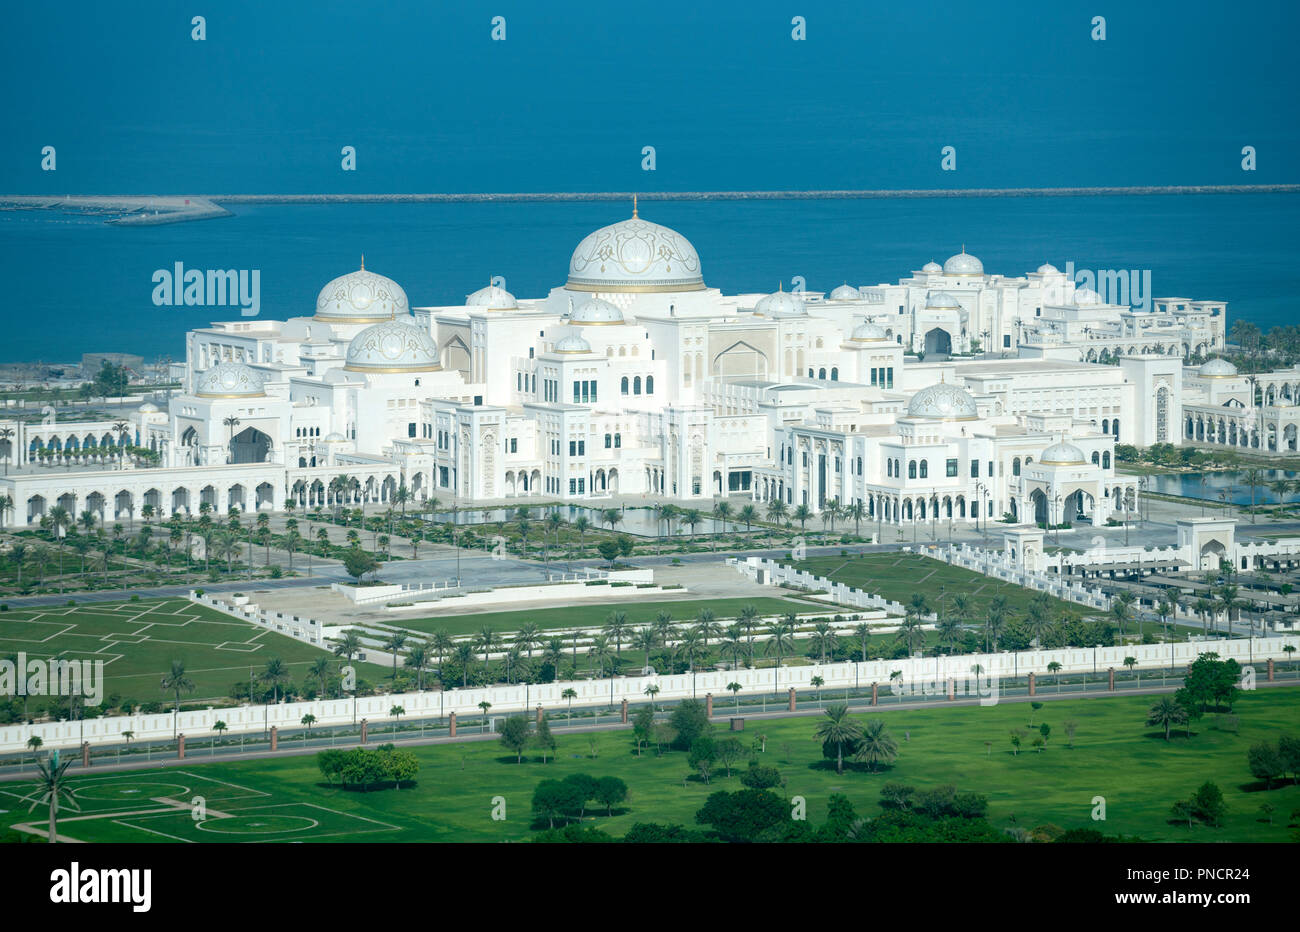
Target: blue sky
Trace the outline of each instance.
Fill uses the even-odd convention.
[[[0,193],[63,193],[655,190],[864,187],[936,187],[1293,182],[1299,180],[1293,43],[1300,17],[1296,3],[1079,2],[881,3],[464,3],[221,2],[179,5],[148,2],[12,5],[0,41],[5,133],[0,134]],[[197,11],[207,16],[207,41],[191,41],[189,19]],[[58,172],[38,170],[43,145],[58,149]],[[338,169],[343,145],[358,148],[358,172]],[[1258,148],[1258,172],[1240,171],[1242,145]],[[938,170],[943,145],[957,148],[958,171]],[[1090,40],[1090,19],[1107,16],[1107,41]],[[493,15],[506,16],[507,41],[489,40]],[[657,172],[639,168],[644,144],[657,147]],[[792,42],[790,19],[805,16],[808,40]]]

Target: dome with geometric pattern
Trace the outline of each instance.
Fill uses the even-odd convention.
[[[195,393],[197,397],[214,398],[228,398],[261,397],[265,395],[262,376],[243,362],[224,361],[198,374]]]
[[[585,354],[593,352],[589,342],[581,336],[576,334],[570,334],[557,341],[553,351],[558,354]]]
[[[982,276],[984,272],[982,262],[976,257],[966,253],[963,246],[962,252],[947,259],[943,267],[943,273],[947,276]]]
[[[468,295],[466,301],[467,306],[485,308],[489,310],[509,310],[518,308],[518,302],[514,295],[504,289],[493,284],[489,285]]]
[[[600,293],[677,292],[704,290],[700,258],[690,241],[674,230],[639,218],[634,207],[632,218],[600,228],[584,238],[573,252],[570,262],[566,289]]]
[[[943,267],[938,264],[938,263],[931,260],[922,267],[921,271],[930,274],[937,274],[943,272]]]
[[[907,415],[911,417],[953,421],[978,419],[978,411],[973,397],[959,386],[942,382],[922,389],[912,396],[908,404]]]
[[[1073,297],[1073,301],[1076,306],[1093,306],[1105,304],[1100,294],[1088,287],[1083,287],[1075,290]]]
[[[844,283],[831,291],[828,296],[829,300],[844,301],[859,300],[861,296],[857,289]]]
[[[928,293],[926,304],[926,309],[957,310],[961,310],[961,303],[949,293],[941,291]]]
[[[774,317],[785,317],[806,316],[806,308],[802,299],[793,293],[785,293],[781,284],[778,292],[767,295],[757,301],[754,308],[755,313],[763,316]]]
[[[393,280],[365,269],[363,257],[360,269],[332,279],[319,293],[314,318],[339,323],[366,323],[408,315],[408,301],[405,292]]]
[[[884,329],[870,322],[864,322],[855,328],[850,338],[851,343],[868,343],[886,341],[888,337]]]
[[[392,373],[438,371],[441,367],[436,342],[428,332],[420,326],[396,320],[387,320],[366,328],[356,335],[349,344],[344,368],[349,371]]]
[[[623,310],[613,304],[600,298],[592,298],[575,309],[570,316],[568,322],[575,325],[592,326],[624,324]]]
[[[1203,378],[1232,378],[1238,376],[1238,370],[1236,366],[1227,360],[1220,357],[1215,357],[1208,360],[1198,368],[1197,375]]]
[[[1073,465],[1086,465],[1087,459],[1082,450],[1077,446],[1066,441],[1062,440],[1044,449],[1038,461],[1042,465],[1060,466]]]

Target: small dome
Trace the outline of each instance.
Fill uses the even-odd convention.
[[[314,318],[339,323],[366,323],[408,315],[408,299],[402,288],[387,277],[365,270],[363,258],[361,268],[332,280],[319,293]]]
[[[886,341],[888,337],[883,328],[870,322],[864,322],[856,327],[852,333],[850,341],[856,343],[862,343]]]
[[[982,276],[984,272],[982,262],[976,257],[966,253],[963,246],[963,251],[947,259],[943,267],[943,273],[947,276]]]
[[[1042,465],[1060,466],[1069,465],[1087,465],[1087,459],[1082,450],[1075,445],[1063,440],[1044,449],[1038,461]]]
[[[346,442],[346,438],[340,432],[331,432],[323,438],[323,442],[328,443],[341,443]]]
[[[960,310],[961,306],[960,302],[950,294],[942,291],[932,292],[927,296],[926,309],[953,310]]]
[[[349,371],[389,373],[436,371],[440,369],[438,349],[435,341],[427,331],[416,325],[396,320],[388,320],[366,328],[356,335],[349,344],[344,368]]]
[[[490,283],[488,286],[478,290],[467,296],[466,305],[472,307],[479,307],[491,310],[509,310],[518,308],[518,302],[514,295],[504,289]]]
[[[782,287],[776,292],[759,299],[754,308],[755,313],[770,317],[777,317],[806,316],[806,310],[803,300],[793,293],[785,293]]]
[[[1238,370],[1236,366],[1227,360],[1220,357],[1216,357],[1206,361],[1198,368],[1197,375],[1203,378],[1231,378],[1238,376]]]
[[[209,398],[264,397],[263,378],[247,365],[241,362],[225,361],[202,372],[198,375],[195,396]]]
[[[580,306],[573,311],[569,319],[569,323],[584,326],[613,325],[625,323],[622,310],[610,302],[597,298],[593,298]]]
[[[970,420],[978,418],[978,411],[973,398],[965,390],[958,386],[941,382],[918,391],[909,401],[907,416],[940,420]]]
[[[144,414],[156,413],[159,411],[159,407],[150,402],[146,402],[137,407],[137,412]]]
[[[554,352],[560,354],[584,354],[593,352],[589,342],[581,336],[576,334],[571,334],[562,338],[555,344]]]
[[[929,274],[938,274],[943,272],[943,267],[936,262],[932,260],[924,265],[921,270],[922,271]]]
[[[705,290],[699,255],[690,241],[672,229],[640,219],[634,210],[633,217],[597,230],[583,239],[572,254],[566,289],[604,293],[623,292],[672,292]]]
[[[862,297],[857,289],[844,283],[831,291],[828,296],[830,300],[841,301],[849,301],[858,300]]]
[[[1059,270],[1053,265],[1049,263],[1045,263],[1036,270],[1039,275],[1059,274]]]
[[[1075,290],[1073,298],[1075,306],[1092,306],[1104,304],[1102,297],[1097,292],[1090,288],[1084,287]]]

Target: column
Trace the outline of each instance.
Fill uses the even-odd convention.
[[[788,707],[789,711],[796,711],[797,701],[796,692],[795,688],[791,687],[788,692]]]
[[[628,723],[628,701],[625,697],[621,702],[621,708],[620,713],[621,717],[621,721],[624,725]]]
[[[360,725],[360,744],[366,744],[368,739],[368,719],[362,719]]]
[[[457,717],[454,711],[448,715],[449,725],[449,737],[455,738],[457,734]]]
[[[272,726],[270,730],[270,749],[273,753],[278,750],[278,726]]]
[[[1111,692],[1115,690],[1115,671],[1113,667],[1108,668],[1108,688]]]
[[[1031,672],[1028,675],[1028,695],[1032,697],[1036,695],[1036,677],[1035,673]]]
[[[543,705],[539,704],[536,707],[536,714],[535,716],[536,724],[540,726],[542,724],[544,717]]]
[[[705,698],[706,700],[706,717],[710,718],[714,715],[713,708],[713,697],[712,693],[707,693]],[[792,694],[793,690],[791,690]]]
[[[185,737],[184,733],[179,733],[177,739],[177,759],[184,760],[186,755],[185,746]],[[83,757],[88,759],[88,747],[86,747],[83,752]]]
[[[878,703],[878,684],[874,681],[871,685],[871,705],[875,707]]]

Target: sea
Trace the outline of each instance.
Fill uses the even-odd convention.
[[[456,304],[497,275],[519,297],[538,297],[564,282],[571,251],[588,232],[631,215],[630,202],[287,204],[230,205],[231,217],[133,229],[104,223],[103,217],[45,211],[0,211],[0,266],[5,284],[0,362],[75,362],[86,352],[122,352],[183,360],[185,331],[240,316],[237,309],[154,305],[154,274],[182,263],[185,268],[258,270],[262,317],[277,318],[313,314],[317,292],[329,279],[364,265],[401,283],[414,306]],[[941,261],[964,248],[982,259],[987,273],[1019,276],[1048,261],[1062,269],[1150,271],[1153,295],[1227,301],[1229,320],[1249,319],[1263,328],[1298,322],[1300,303],[1300,194],[1223,194],[1205,195],[682,201],[640,200],[640,217],[670,226],[690,239],[700,254],[706,283],[727,293],[773,291],[802,278],[809,290],[895,282],[930,260]]]

